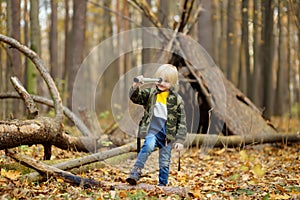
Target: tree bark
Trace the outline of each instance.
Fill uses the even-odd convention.
[[[188,134],[188,136],[185,142],[185,146],[191,147],[192,146],[207,145],[213,147],[245,147],[243,146],[248,145],[253,144],[251,145],[266,143],[275,143],[280,142],[285,144],[290,143],[300,142],[300,134],[298,133],[289,134],[285,133],[275,133],[277,134],[269,133],[260,133],[262,134],[252,135],[247,135],[241,136],[243,135],[225,136],[219,135],[197,134]]]
[[[226,77],[236,85],[238,84],[237,78],[239,59],[239,52],[240,52],[238,48],[239,44],[240,44],[238,34],[239,30],[238,29],[238,24],[235,19],[238,15],[238,8],[239,2],[232,1],[228,0],[227,15],[227,28],[228,26],[227,33],[227,70]]]
[[[53,165],[55,167],[62,170],[70,170],[74,168],[78,168],[85,165],[91,164],[91,163],[103,161],[109,158],[120,155],[126,153],[136,151],[136,144],[137,143],[133,142],[123,146],[111,149],[104,152],[100,152],[89,155],[79,158],[64,162],[63,162]],[[33,172],[33,173],[26,175],[26,179],[27,179],[31,181],[36,181],[38,174],[37,172]]]
[[[34,0],[30,0],[30,49],[36,53],[38,55],[42,54],[41,53],[41,38],[40,34],[39,15],[39,1]],[[38,83],[37,76],[38,71],[36,69],[33,62],[29,62],[26,71],[26,87],[29,93],[33,94],[37,94],[37,87]]]
[[[96,139],[91,137],[73,137],[64,133],[61,128],[60,123],[56,120],[51,118],[43,117],[38,118],[30,120],[20,120],[4,121],[0,121],[0,150],[16,147],[22,145],[45,144],[50,144],[62,149],[69,150],[85,151],[86,152],[95,151],[98,145]]]
[[[69,108],[72,108],[72,99],[73,87],[75,80],[77,72],[83,60],[85,43],[85,35],[86,17],[87,1],[78,0],[74,0],[73,5],[73,10],[72,29],[71,44],[70,54],[67,55],[70,56],[70,62],[68,68],[68,86],[67,84],[69,97],[68,98],[67,104]]]
[[[7,1],[7,34],[8,36],[17,40],[20,40],[21,36],[20,25],[20,0],[10,0],[12,1]],[[23,74],[21,69],[22,65],[21,56],[19,52],[15,49],[11,48],[7,48],[6,50],[7,54],[6,78],[6,83],[8,83],[11,81],[9,80],[11,76],[16,76],[21,80],[23,80]],[[12,104],[7,104],[6,107],[6,113],[13,113],[14,117],[19,117],[23,114],[23,110],[19,101],[13,101]],[[12,89],[14,89],[9,85],[11,84],[6,84],[6,90],[8,91]]]
[[[65,115],[71,122],[75,124],[75,125],[83,135],[84,136],[91,136],[92,134],[88,128],[71,110],[66,107],[63,106],[63,111]],[[31,98],[36,102],[41,104],[46,105],[50,107],[54,107],[54,104],[52,100],[47,98],[35,95],[31,95]],[[0,92],[0,99],[14,98],[18,99],[21,97],[16,93],[11,93],[1,94]]]
[[[263,106],[266,108],[263,116],[269,120],[273,113],[274,94],[274,90],[273,69],[273,56],[274,58],[273,52],[274,54],[273,47],[274,47],[273,43],[274,37],[273,39],[274,13],[274,1],[272,0],[264,0],[266,1],[262,1],[263,17],[263,27],[262,34],[263,42],[262,49],[263,57],[262,61],[263,69],[263,94],[264,94],[263,99]]]
[[[58,42],[57,19],[57,7],[58,1],[54,0],[52,1],[51,2],[51,22],[49,38],[49,42],[50,62],[50,66],[51,68],[50,73],[55,82],[58,84],[61,77],[61,71],[59,66],[58,65]]]
[[[276,83],[276,91],[274,105],[275,105],[274,110],[274,114],[278,116],[282,116],[284,114],[288,113],[289,97],[289,92],[288,94],[289,88],[289,76],[288,72],[289,68],[288,59],[289,59],[288,48],[288,29],[287,16],[284,10],[286,6],[283,1],[279,1],[278,4],[279,4],[278,13],[278,27],[279,31],[278,46],[279,51],[278,52],[278,65]]]

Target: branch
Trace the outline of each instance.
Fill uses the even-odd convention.
[[[159,20],[153,12],[152,12],[150,7],[148,3],[144,0],[132,0],[132,2],[136,5],[143,11],[145,15],[153,24],[155,26],[158,28],[162,28],[162,25]],[[127,1],[130,3],[131,3],[131,1]]]
[[[203,11],[203,6],[201,5],[203,4],[199,5],[192,19],[189,27],[187,27],[187,28],[183,33],[186,35],[188,35],[192,29],[194,25],[198,20],[199,14],[200,16],[201,11]]]
[[[38,114],[38,110],[33,100],[30,95],[22,85],[18,78],[16,77],[11,77],[11,81],[16,90],[19,94],[20,96],[24,101],[28,111],[29,111],[29,118],[31,119],[36,118]]]
[[[12,38],[0,34],[0,41],[1,41],[15,48],[21,52],[31,60],[35,65],[38,70],[45,81],[50,92],[52,98],[54,102],[54,105],[56,114],[55,119],[60,122],[61,125],[63,118],[63,111],[62,102],[58,91],[54,81],[52,79],[43,62],[36,53],[27,47],[23,45],[16,40]]]
[[[64,162],[59,163],[54,165],[53,166],[62,170],[69,170],[93,163],[103,161],[109,158],[126,153],[136,151],[136,142],[133,142],[126,145],[108,150],[104,152],[100,152],[89,155],[79,158]],[[34,172],[27,175],[26,174],[26,179],[29,179],[30,181],[34,181],[37,179],[38,173]]]
[[[24,120],[0,121],[0,150],[16,147],[22,145],[45,144],[53,145],[61,149],[68,150],[73,149],[79,151],[83,151],[87,152],[94,151],[100,146],[97,142],[97,138],[89,137],[74,137],[66,134],[60,130],[60,123],[56,120],[51,118],[45,117],[38,117],[40,118],[29,120]]]
[[[82,186],[85,188],[98,187],[102,187],[101,183],[93,179],[85,178],[75,175],[69,172],[64,171],[52,166],[50,166],[40,161],[38,161],[29,157],[19,154],[11,150],[7,150],[6,154],[17,161],[24,165],[33,169],[43,174],[48,176],[52,176],[63,179],[64,181],[72,183],[78,186]]]
[[[126,0],[131,4],[133,4],[139,8],[150,21],[155,27],[159,28],[158,30],[166,40],[168,40],[170,39],[167,34],[165,34],[163,30],[160,28],[163,28],[161,23],[157,17],[151,10],[150,6],[148,4],[145,0]]]
[[[188,9],[187,6],[189,0],[185,0],[184,3],[181,15],[181,19],[180,23],[179,32],[183,32],[183,30],[187,23],[191,13],[192,7],[193,9],[194,0],[191,0],[193,1],[189,4],[191,4]]]
[[[84,136],[91,136],[93,135],[83,122],[70,110],[66,107],[63,106],[63,111],[67,118],[75,124],[75,125],[81,132]],[[44,97],[39,96],[35,95],[31,95],[31,96],[35,102],[39,103],[52,107],[54,107],[53,101]],[[21,97],[16,93],[9,93],[1,94],[0,92],[0,99],[12,98],[16,98],[18,99]]]

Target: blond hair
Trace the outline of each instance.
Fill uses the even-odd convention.
[[[176,67],[170,64],[162,64],[157,70],[155,74],[155,78],[162,78],[164,80],[168,80],[170,84],[174,87],[178,84],[178,72]]]

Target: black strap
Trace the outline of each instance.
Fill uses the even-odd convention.
[[[141,148],[141,139],[138,135],[137,140],[137,153],[139,153]]]

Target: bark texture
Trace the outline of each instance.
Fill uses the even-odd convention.
[[[61,127],[59,122],[51,118],[43,117],[38,117],[40,118],[29,120],[20,120],[4,121],[0,121],[0,150],[16,147],[22,145],[45,144],[53,145],[59,148],[67,150],[75,149],[78,151],[86,151],[84,152],[94,151],[97,146],[97,139],[90,137],[74,137],[64,133]]]

